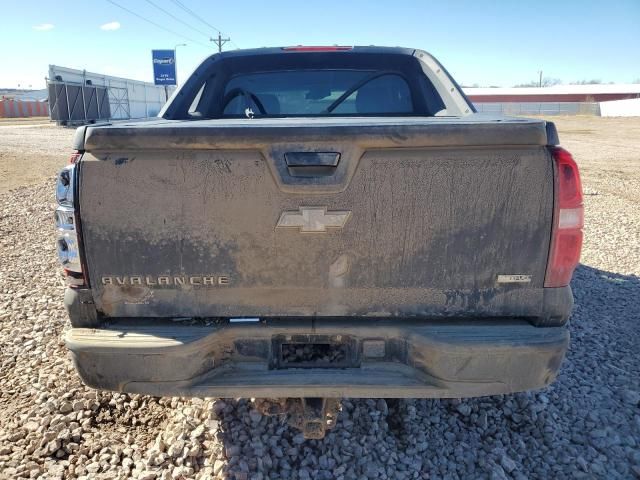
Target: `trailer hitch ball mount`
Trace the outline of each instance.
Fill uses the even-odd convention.
[[[254,400],[254,405],[257,410],[264,415],[271,416],[288,416],[288,423],[289,425],[302,431],[305,439],[323,439],[327,431],[331,429],[335,426],[341,405],[339,399],[310,397],[310,398],[255,399]]]

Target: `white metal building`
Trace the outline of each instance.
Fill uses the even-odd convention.
[[[72,84],[102,86],[108,89],[108,98],[112,119],[132,119],[156,116],[166,101],[176,88],[172,86],[167,87],[157,86],[151,83],[111,76],[53,65],[49,65],[48,82],[62,82]]]

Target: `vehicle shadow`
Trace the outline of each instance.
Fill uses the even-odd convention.
[[[640,431],[640,410],[625,395],[625,390],[640,391],[640,359],[636,353],[640,335],[640,278],[601,270],[581,264],[575,273],[572,285],[576,302],[570,324],[571,346],[556,382],[543,390],[480,398],[443,400],[435,399],[386,400],[382,399],[344,399],[336,427],[320,440],[305,440],[299,431],[288,426],[285,418],[256,415],[249,400],[225,400],[217,404],[220,427],[218,439],[222,442],[227,459],[224,469],[228,478],[289,478],[296,479],[369,478],[598,478],[631,478],[633,462],[640,462],[640,456],[629,453],[638,447]]]

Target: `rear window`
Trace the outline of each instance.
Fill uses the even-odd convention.
[[[409,86],[403,76],[397,73],[371,70],[297,70],[295,71],[278,71],[241,74],[231,77],[224,88],[222,99],[223,117],[268,116],[377,115],[414,114],[414,104]]]

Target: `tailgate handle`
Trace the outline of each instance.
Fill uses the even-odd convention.
[[[289,174],[295,177],[306,177],[329,176],[334,174],[337,168],[340,158],[340,153],[336,152],[288,152],[284,154]]]

